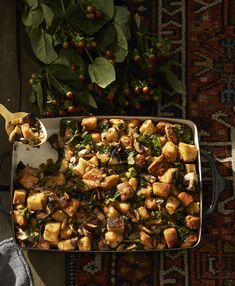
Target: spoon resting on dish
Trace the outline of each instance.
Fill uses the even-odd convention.
[[[47,132],[45,127],[42,122],[31,113],[21,112],[11,113],[4,105],[0,104],[0,114],[4,117],[5,121],[5,128],[7,133],[9,137],[9,142],[12,143],[16,141],[33,146],[33,147],[37,147],[44,143],[47,139]]]

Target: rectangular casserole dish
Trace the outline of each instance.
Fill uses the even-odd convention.
[[[16,142],[13,146],[12,159],[11,188],[11,201],[13,200],[14,193],[15,187],[14,183],[15,179],[17,166],[21,162],[25,165],[29,165],[30,167],[37,168],[43,163],[46,164],[48,159],[52,159],[54,162],[58,158],[58,154],[56,150],[52,148],[50,143],[48,141],[39,148],[35,148],[25,145]],[[107,119],[114,118],[127,120],[134,119],[139,119],[142,123],[146,120],[151,120],[155,123],[161,121],[168,122],[174,124],[182,124],[189,127],[192,132],[194,143],[197,149],[198,155],[196,160],[198,180],[199,199],[200,205],[200,210],[198,215],[200,216],[200,223],[197,234],[198,234],[197,241],[193,245],[185,248],[189,248],[196,247],[200,241],[201,237],[202,220],[203,208],[202,185],[201,162],[199,141],[197,127],[192,121],[180,119],[161,118],[153,117],[138,117],[128,116],[124,117],[120,116],[96,116],[98,120],[103,119]],[[54,134],[59,132],[59,127],[61,119],[66,119],[64,118],[52,118],[48,119],[41,119],[46,128],[48,133],[48,137]],[[219,194],[224,187],[223,182],[220,186],[219,190],[213,192],[213,202],[210,209],[212,212],[215,207]],[[12,226],[14,237],[17,244],[16,231],[14,220],[14,207],[11,202],[11,215]],[[81,121],[83,117],[69,117],[68,120],[74,120]],[[25,246],[19,245],[24,249],[32,249],[43,250],[40,248],[36,248]],[[122,249],[116,250],[109,249],[109,251],[120,252],[127,251],[126,249]],[[163,248],[164,250],[171,249],[183,249],[180,247],[173,247],[169,248]],[[99,251],[97,252],[107,251],[106,249],[101,250],[88,250],[94,252]],[[214,168],[214,172],[217,174],[213,177],[221,178]],[[51,248],[47,251],[61,251],[57,249]],[[157,251],[162,249],[154,249],[147,250],[150,251]],[[143,250],[135,249],[135,251],[146,251],[146,249]],[[77,252],[80,250],[68,250],[71,251]],[[213,165],[211,159],[209,163]]]

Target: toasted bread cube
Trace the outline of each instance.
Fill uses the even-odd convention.
[[[127,214],[130,209],[131,205],[130,207],[130,203],[116,201],[115,203],[115,207],[119,212],[123,214]]]
[[[156,132],[156,130],[155,126],[152,121],[153,120],[147,120],[145,121],[144,121],[142,125],[141,125],[139,129],[140,133],[148,135],[150,135]]]
[[[82,238],[78,240],[77,244],[80,251],[90,251],[92,247],[92,242],[91,237],[85,236],[83,237]]]
[[[120,216],[120,214],[119,213],[113,205],[109,204],[108,206],[104,206],[103,210],[106,216],[106,217],[111,218],[116,218]]]
[[[174,214],[176,210],[180,203],[180,201],[176,198],[173,196],[169,196],[166,202],[166,206],[165,207],[167,212],[172,215],[173,214]]]
[[[176,197],[182,202],[183,202],[185,206],[188,206],[192,201],[193,203],[194,198],[193,200],[193,196],[186,192],[182,192]]]
[[[123,131],[125,128],[125,121],[123,119],[113,118],[115,119],[111,119],[109,120],[113,127],[114,127],[119,131]]]
[[[101,134],[97,132],[93,132],[95,133],[91,133],[92,142],[97,143],[101,142]]]
[[[48,241],[52,243],[53,244],[57,244],[58,242],[58,238],[60,231],[61,227],[61,223],[59,222],[48,222],[50,223],[46,223],[43,235],[43,238]]]
[[[97,125],[97,118],[93,116],[91,117],[83,118],[81,124],[83,126],[83,130],[90,131],[92,131],[96,129]]]
[[[80,200],[72,198],[71,198],[68,204],[67,208],[64,209],[64,211],[68,216],[72,217],[76,214],[78,207],[79,209],[80,204]]]
[[[60,237],[63,239],[68,239],[72,237],[73,232],[72,228],[68,225],[63,229],[62,229],[60,233]]]
[[[123,135],[120,139],[120,141],[123,147],[127,148],[132,146],[133,142],[133,138],[131,136],[127,136]]]
[[[74,174],[77,176],[81,177],[87,172],[93,168],[93,167],[92,163],[91,163],[80,157],[77,165],[72,169]]]
[[[119,140],[119,135],[117,130],[113,127],[109,128],[106,132],[102,132],[101,134],[101,138],[102,142],[107,143],[118,142]]]
[[[107,243],[111,248],[115,248],[122,242],[124,237],[123,236],[122,234],[111,231],[109,231],[105,233],[105,239]]]
[[[26,199],[27,191],[23,189],[16,189],[14,192],[13,200],[13,204],[16,205],[24,205],[26,201]]]
[[[178,148],[180,155],[184,162],[192,162],[196,160],[197,156],[197,147],[194,145],[188,144],[181,142],[179,144],[179,148]]]
[[[120,193],[121,201],[124,201],[134,196],[135,192],[135,191],[132,187],[128,182],[123,182],[125,183],[119,183],[121,184],[117,185],[117,191]]]
[[[108,218],[107,221],[107,229],[108,231],[112,231],[114,232],[123,234],[125,230],[125,224],[122,218]]]
[[[13,217],[15,224],[19,224],[20,226],[24,226],[28,223],[27,222],[26,218],[22,210],[14,210],[13,213]]]
[[[156,129],[157,133],[164,135],[165,134],[165,130],[166,122],[159,121],[156,126]]]
[[[97,156],[96,155],[92,157],[89,161],[90,163],[96,167],[100,166],[99,165],[99,162]]]
[[[160,182],[171,184],[173,180],[173,178],[175,174],[178,170],[177,168],[170,168],[168,169],[164,172],[162,176],[158,176],[159,181],[162,181]]]
[[[165,229],[163,233],[164,233],[164,237],[166,241],[168,248],[172,248],[173,247],[177,244],[178,240],[177,230],[174,228],[168,228],[166,229]]]
[[[139,191],[138,189],[137,195],[140,196],[142,196],[146,198],[150,198],[152,194],[152,192],[153,190],[151,185],[147,185],[146,187],[142,187]]]
[[[198,229],[200,225],[200,218],[199,216],[187,215],[185,218],[185,226],[189,228],[190,229]]]
[[[144,219],[148,219],[150,216],[148,211],[144,206],[140,206],[138,209],[138,212],[140,216]]]
[[[58,249],[65,251],[72,250],[76,249],[75,248],[75,246],[76,245],[72,244],[71,239],[66,239],[68,240],[62,240],[57,243]]]
[[[153,183],[152,188],[153,186],[153,194],[156,196],[158,196],[166,199],[168,196],[171,189],[171,185],[167,183],[158,182],[154,182],[156,183]]]
[[[185,164],[186,173],[191,173],[192,172],[196,174],[196,165],[194,164]]]
[[[128,181],[132,188],[136,191],[137,190],[138,182],[137,178],[131,177],[133,178],[128,179],[130,180]]]
[[[116,186],[118,183],[120,178],[119,175],[111,175],[106,177],[105,177],[103,181],[101,183],[101,189],[104,190],[109,190]]]
[[[143,231],[140,231],[140,241],[143,246],[144,244],[145,249],[152,249],[156,247],[156,240],[151,237],[150,235]]]
[[[155,157],[154,161],[149,165],[148,169],[148,173],[154,176],[158,175],[158,172],[161,167],[163,163],[163,159],[164,159],[163,155],[158,156],[160,157]]]
[[[162,153],[164,157],[165,157],[168,162],[175,162],[177,158],[178,154],[178,148],[173,142],[169,142],[169,141],[163,146],[162,151]]]
[[[41,192],[37,193],[33,193],[29,194],[28,198],[27,199],[27,206],[29,210],[33,210],[35,211],[39,210],[43,210],[45,207],[47,200],[47,195],[45,193]]]
[[[62,210],[58,209],[52,214],[52,217],[57,221],[62,222],[65,218],[66,220],[67,216]]]
[[[159,205],[156,199],[151,197],[149,199],[148,197],[145,201],[145,204],[148,209],[153,210],[158,210]]]
[[[200,210],[200,203],[198,202],[193,202],[189,204],[186,209],[187,213],[192,214],[190,215],[199,214]]]
[[[19,181],[22,186],[26,189],[30,189],[34,188],[34,186],[38,183],[39,179],[39,169],[30,167],[26,167],[20,172],[21,176],[20,181]]]
[[[185,240],[180,246],[182,248],[188,248],[195,244],[198,240],[198,235],[195,233],[191,234],[189,234]]]
[[[139,127],[141,122],[140,121],[139,119],[131,119],[127,122],[127,126],[129,129],[133,129]]]

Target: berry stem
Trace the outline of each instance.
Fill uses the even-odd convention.
[[[93,59],[90,53],[86,47],[85,50],[91,62],[94,63]]]
[[[63,0],[60,0],[62,9],[64,14],[66,13],[64,4]]]

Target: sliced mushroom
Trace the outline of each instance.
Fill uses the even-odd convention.
[[[144,148],[135,138],[134,143],[134,147],[137,152],[141,154],[144,152]]]
[[[188,184],[187,190],[191,191],[195,191],[195,187],[197,182],[197,175],[193,172],[191,172],[189,173],[184,176],[184,181],[185,179],[186,184]]]

